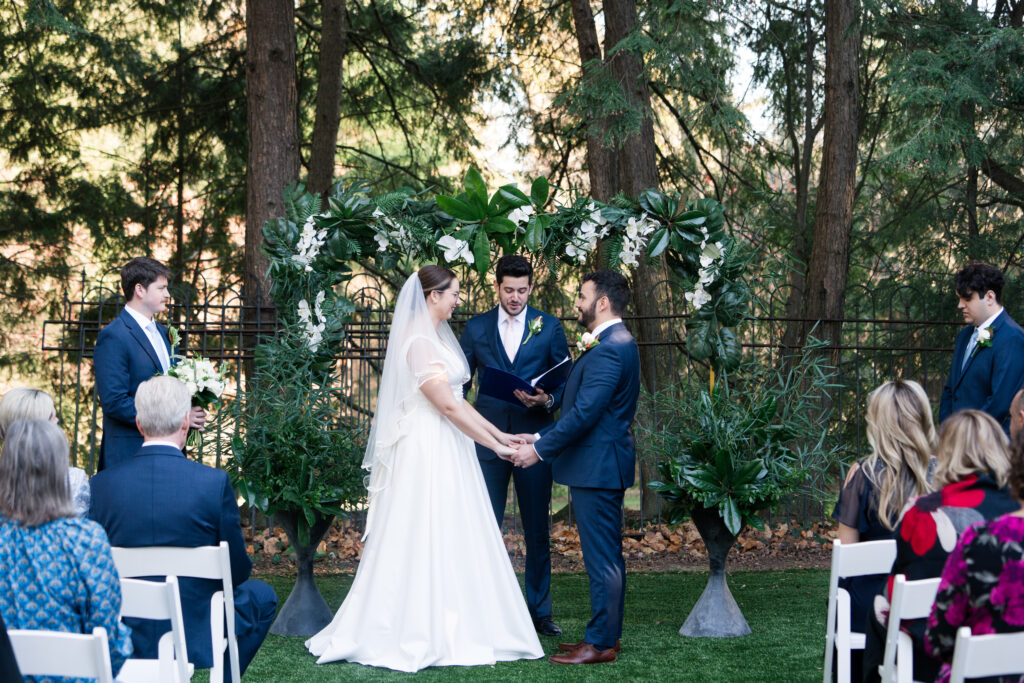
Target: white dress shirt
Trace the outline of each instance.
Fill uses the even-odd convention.
[[[157,328],[155,321],[129,306],[126,306],[125,309],[139,325],[150,341],[151,345],[159,360],[162,372],[166,373],[170,366],[170,361],[168,352],[162,336]]]
[[[505,351],[510,363],[514,361],[522,340],[522,335],[525,328],[527,309],[525,305],[521,312],[515,316],[510,316],[499,304],[498,311],[498,325],[499,337],[502,341]]]

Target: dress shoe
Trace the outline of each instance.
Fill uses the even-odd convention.
[[[576,643],[562,643],[557,646],[557,649],[561,652],[573,652],[587,643],[583,640]],[[620,640],[617,640],[614,646],[614,650],[617,654],[621,652]]]
[[[598,650],[592,645],[585,642],[583,646],[571,652],[555,655],[549,658],[549,662],[560,664],[591,664],[613,662],[616,660],[616,652],[614,648],[609,648],[605,650]]]
[[[550,616],[545,617],[535,618],[534,617],[533,622],[535,629],[540,635],[547,636],[560,636],[564,633],[561,628],[555,624]]]

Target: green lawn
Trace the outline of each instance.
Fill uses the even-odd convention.
[[[739,639],[695,639],[678,636],[678,629],[703,588],[706,575],[689,573],[634,573],[629,575],[622,653],[615,664],[574,667],[553,665],[545,660],[500,663],[493,667],[437,668],[421,671],[417,676],[424,680],[505,680],[528,681],[633,680],[685,681],[821,681],[821,673],[828,572],[819,570],[737,572],[730,577],[730,586],[754,633]],[[270,636],[249,668],[243,681],[296,681],[401,680],[406,674],[344,662],[319,666],[303,647],[303,638]],[[585,574],[555,574],[552,588],[556,621],[567,631],[565,639],[541,639],[549,655],[560,641],[580,639],[589,614],[587,581]],[[319,586],[332,608],[340,604],[351,581],[351,576],[320,577]],[[274,576],[261,576],[273,585],[283,602],[293,580]],[[205,681],[205,670],[193,680]]]

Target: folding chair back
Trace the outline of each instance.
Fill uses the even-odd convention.
[[[113,683],[106,629],[97,626],[90,635],[53,631],[12,629],[8,633],[18,666],[22,674],[28,676],[58,676],[96,679],[97,683]]]
[[[950,683],[964,683],[965,679],[970,679],[993,676],[1024,674],[1024,632],[973,636],[969,627],[965,626],[958,629],[951,672]]]
[[[904,620],[924,619],[929,616],[940,582],[939,578],[908,581],[905,575],[900,574],[895,577],[888,621],[883,662],[879,669],[882,683],[912,683],[913,663],[913,642],[910,635],[900,630],[900,623]]]
[[[133,658],[126,661],[117,679],[123,683],[158,681],[162,683],[185,683],[190,680],[192,668],[188,662],[187,647],[177,577],[168,575],[163,583],[127,578],[121,578],[122,602],[121,616],[154,620],[170,620],[171,630],[161,637],[158,646],[158,659],[152,660]]]
[[[828,602],[825,659],[823,677],[824,683],[832,683],[832,664],[835,657],[838,683],[850,683],[850,652],[854,649],[864,649],[864,633],[853,632],[851,628],[850,595],[838,586],[840,578],[878,574],[888,574],[896,557],[895,540],[868,541],[845,545],[835,538],[833,546]]]
[[[115,564],[121,577],[158,576],[172,576],[218,580],[222,581],[222,590],[215,593],[211,599],[211,635],[213,647],[213,666],[210,673],[210,681],[223,679],[224,650],[227,649],[232,683],[240,683],[240,667],[235,630],[235,615],[229,551],[227,543],[223,541],[219,545],[190,548],[164,546],[131,548],[113,547],[112,551]]]

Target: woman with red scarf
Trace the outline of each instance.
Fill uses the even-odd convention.
[[[944,565],[962,533],[973,524],[994,519],[1021,508],[1007,487],[1009,468],[1006,438],[999,424],[987,414],[976,410],[965,410],[951,416],[940,427],[937,466],[934,481],[937,491],[917,498],[904,513],[896,531],[897,555],[885,590],[876,597],[873,613],[869,616],[864,661],[864,681],[879,681],[877,665],[881,663],[893,580],[897,574],[903,574],[911,581],[941,576]],[[914,680],[936,680],[941,662],[929,656],[924,647],[925,620],[905,621],[902,627],[914,640]]]

